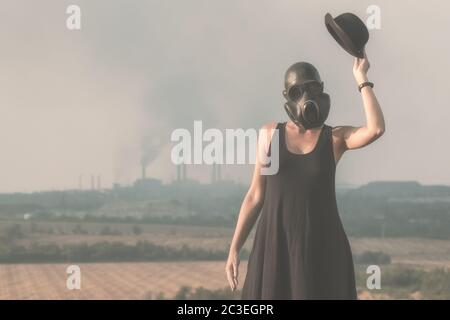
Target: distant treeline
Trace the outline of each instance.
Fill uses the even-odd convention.
[[[85,243],[60,245],[54,244],[40,244],[34,243],[29,246],[21,246],[13,245],[0,247],[0,263],[33,263],[66,262],[114,262],[155,261],[181,261],[204,260],[225,260],[228,255],[228,251],[222,250],[210,250],[199,248],[192,248],[185,245],[179,248],[157,245],[147,241],[140,241],[135,244],[127,244],[119,242],[105,242],[107,241],[90,244]],[[242,251],[243,258],[248,257],[248,252],[245,250]]]
[[[40,243],[33,243],[29,246],[17,245],[13,243],[8,244],[4,242],[0,247],[0,263],[41,263],[64,262],[123,262],[146,261],[188,261],[211,260],[225,260],[228,256],[228,250],[216,250],[194,247],[190,247],[186,245],[179,247],[166,246],[158,245],[148,241],[139,241],[134,244],[128,244],[121,242],[114,242],[102,241],[90,244],[86,243],[79,243],[59,245],[55,243],[44,244]],[[388,264],[391,262],[390,256],[382,252],[365,251],[361,254],[353,256],[355,264],[375,264],[379,265]],[[249,251],[243,248],[240,253],[240,259],[247,260],[249,256]],[[11,230],[21,230],[14,225]]]
[[[133,211],[148,212],[152,213],[156,210],[164,210],[166,204],[173,202],[179,202],[180,208],[184,211],[194,210],[198,213],[212,212],[226,207],[230,204],[236,204],[246,191],[246,187],[231,181],[222,181],[212,184],[202,184],[193,180],[178,182],[166,185],[155,179],[137,180],[132,186],[119,186],[111,189],[95,190],[61,190],[26,193],[0,193],[0,215],[12,215],[32,212],[42,215],[66,211],[78,211],[93,212],[100,209],[106,205],[118,204],[117,210],[121,210],[123,203],[133,206]],[[133,204],[147,202],[151,204],[149,208],[138,208]]]
[[[353,259],[355,264],[366,264],[383,265],[390,264],[391,262],[391,257],[387,254],[383,252],[379,251],[364,251],[363,253],[359,254],[355,254],[353,255]]]
[[[417,211],[420,206],[414,209],[408,210],[402,210],[400,205],[390,209],[391,212],[384,214],[380,214],[381,210],[374,203],[374,207],[368,206],[363,210],[359,211],[355,209],[350,212],[341,210],[343,223],[347,234],[353,237],[418,237],[438,239],[450,239],[450,211],[446,212],[430,209],[427,211]],[[108,217],[88,216],[82,217],[66,216],[39,218],[36,220],[47,221],[86,222],[111,223],[156,224],[181,225],[189,225],[233,228],[236,223],[237,215],[230,215],[219,216],[213,215],[208,216],[202,215],[180,216],[146,216],[142,218],[128,217]]]
[[[441,239],[450,239],[450,186],[426,186],[413,181],[399,182],[381,182],[370,182],[368,184],[347,192],[340,192],[336,198],[347,234],[356,237],[419,237]]]
[[[106,192],[90,191],[61,191],[24,194],[0,194],[0,218],[7,220],[23,219],[26,214],[31,219],[62,221],[145,223],[228,227],[234,228],[242,200],[246,190],[242,185],[229,184],[203,185],[190,182],[176,183],[169,186],[163,186],[152,180],[127,188],[117,188]],[[426,186],[413,181],[381,181],[372,183],[353,189],[337,189],[337,202],[347,235],[355,237],[418,237],[444,239],[450,239],[450,186]]]
[[[110,223],[149,224],[187,225],[198,226],[230,227],[236,224],[236,215],[226,215],[222,216],[218,215],[196,215],[184,216],[152,216],[148,215],[140,218],[129,216],[120,217],[112,216],[102,216],[88,215],[81,217],[68,215],[52,216],[45,216],[33,218],[33,220],[40,221],[65,222],[79,222]]]
[[[450,202],[441,201],[437,201],[430,203],[424,203],[404,202],[400,201],[394,202],[386,202],[379,199],[375,199],[355,198],[351,199],[344,198],[341,202],[342,207],[341,211],[343,221],[347,234],[356,237],[418,237],[440,239],[450,239]]]

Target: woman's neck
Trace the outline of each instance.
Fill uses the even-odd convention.
[[[316,128],[306,129],[300,126],[298,126],[291,120],[287,122],[288,126],[297,132],[297,133],[302,134],[309,133],[313,132],[320,131],[324,125],[324,124],[321,126]]]

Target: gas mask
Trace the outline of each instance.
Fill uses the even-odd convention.
[[[284,106],[284,108],[290,118],[296,125],[305,129],[309,129],[319,127],[324,123],[328,116],[330,108],[330,99],[329,95],[323,92],[323,83],[317,70],[312,64],[305,62],[299,62],[294,64],[286,71],[285,78],[285,89],[283,95],[287,101]]]

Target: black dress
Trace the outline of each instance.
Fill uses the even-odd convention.
[[[249,258],[247,272],[242,291],[241,299],[356,299],[354,268],[350,246],[338,213],[335,192],[335,165],[332,144],[331,126],[324,124],[316,145],[311,153],[301,154],[293,153],[286,149],[285,130],[286,123],[279,123],[279,169],[277,174],[266,176],[266,185],[264,202],[257,226],[253,245]]]

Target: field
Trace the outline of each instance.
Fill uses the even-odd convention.
[[[69,264],[60,263],[46,264],[0,264],[0,299],[142,299],[173,298],[183,285],[193,288],[203,287],[210,290],[220,290],[228,287],[224,271],[225,261],[184,261],[182,262],[160,262],[80,263],[81,273],[81,290],[68,290],[66,286],[67,274],[66,269]],[[140,230],[139,234],[133,234],[133,224],[118,224],[84,223],[80,226],[87,233],[78,235],[72,232],[78,224],[73,222],[37,223],[33,226],[27,222],[20,222],[25,235],[16,240],[17,244],[26,245],[37,242],[65,244],[72,243],[95,243],[101,241],[116,241],[130,244],[140,240],[145,240],[167,246],[180,247],[184,244],[194,247],[227,250],[233,230],[228,228],[164,225],[139,225]],[[381,251],[391,256],[392,266],[407,266],[423,270],[432,270],[438,267],[450,269],[450,241],[413,238],[350,238],[352,249],[356,255],[368,251]],[[363,288],[360,282],[358,290],[360,299],[381,299],[390,298],[389,294],[382,292],[374,294]],[[240,289],[246,272],[246,261],[240,261]],[[101,234],[105,226],[117,234]],[[251,249],[253,232],[244,247]],[[416,298],[409,294],[403,298]],[[5,228],[5,223],[0,228]]]
[[[129,263],[103,263],[79,264],[81,271],[81,290],[67,290],[66,285],[66,269],[68,265],[64,264],[24,264],[0,265],[0,299],[144,299],[155,298],[157,294],[162,293],[169,298],[175,295],[181,286],[204,287],[210,289],[219,289],[227,285],[224,275],[224,262],[187,262],[175,263],[171,262]],[[243,261],[241,269],[245,271],[246,263]]]
[[[182,286],[188,286],[194,288],[202,287],[211,290],[215,290],[227,288],[227,283],[224,272],[224,262],[218,261],[194,261],[190,262],[155,262],[133,263],[89,263],[79,264],[81,271],[81,290],[70,290],[66,288],[66,282],[67,276],[66,272],[67,264],[13,264],[0,266],[0,300],[11,299],[84,299],[88,300],[109,299],[127,300],[132,299],[157,299],[162,293],[164,298],[172,299]],[[391,298],[388,293],[379,292],[373,293],[358,286],[359,299],[387,299]],[[246,271],[247,261],[242,261],[239,268],[240,290]],[[414,295],[402,297],[413,299]],[[237,298],[239,293],[235,293]],[[450,266],[447,261],[446,265]]]

